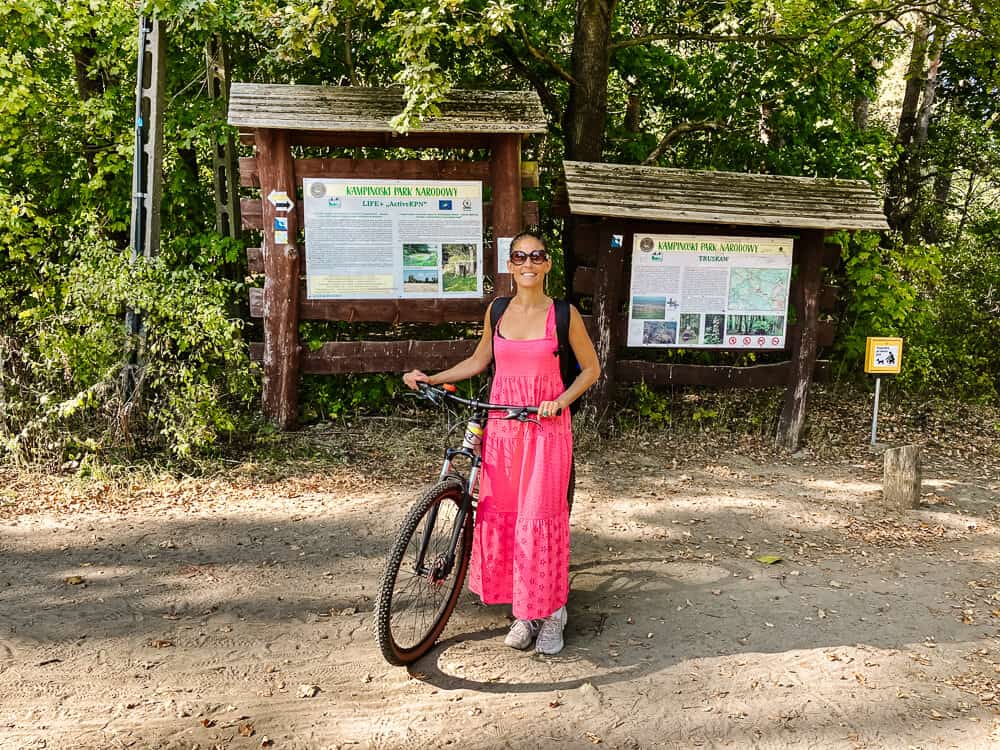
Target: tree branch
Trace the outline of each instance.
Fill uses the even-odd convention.
[[[649,165],[655,163],[672,143],[684,135],[691,132],[710,130],[719,130],[723,128],[723,123],[713,120],[703,120],[705,121],[686,122],[678,124],[665,134],[656,147],[646,158],[641,165]]]
[[[571,74],[567,71],[555,60],[547,54],[533,45],[523,24],[517,23],[516,27],[522,40],[529,52],[534,58],[550,67],[560,78],[572,85],[577,85],[577,82]]]
[[[553,123],[559,123],[563,107],[557,98],[548,87],[543,79],[527,66],[521,57],[510,43],[502,37],[496,37],[495,40],[499,47],[501,52],[518,74],[525,78],[537,92],[544,108]]]

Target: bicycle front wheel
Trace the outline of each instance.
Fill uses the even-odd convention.
[[[378,590],[375,621],[377,640],[383,656],[392,664],[402,666],[418,659],[431,649],[443,630],[458,601],[467,571],[471,554],[473,522],[471,507],[461,513],[466,491],[463,482],[456,478],[447,478],[430,488],[410,510],[390,551]]]

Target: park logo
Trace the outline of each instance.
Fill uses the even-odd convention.
[[[439,200],[439,210],[445,210],[449,211],[452,210],[452,200]]]
[[[655,246],[654,240],[650,237],[643,237],[640,241],[639,248],[644,252],[651,252]]]
[[[326,192],[326,188],[323,182],[316,181],[311,183],[309,188],[311,196],[315,198],[321,198],[325,196]]]
[[[463,210],[468,211],[472,210],[472,201],[469,199],[464,199],[462,202],[462,206]]]

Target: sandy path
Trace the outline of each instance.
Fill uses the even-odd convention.
[[[502,748],[1000,748],[1000,552],[995,484],[928,480],[935,505],[901,516],[881,517],[874,508],[878,486],[869,466],[760,464],[732,453],[658,472],[655,446],[646,453],[584,455],[573,520],[572,590],[566,651],[553,659],[512,652],[501,644],[509,620],[503,607],[482,607],[466,595],[440,646],[408,672],[383,663],[371,636],[372,597],[389,537],[418,486],[368,493],[344,491],[331,478],[311,478],[312,491],[289,491],[281,482],[239,492],[207,480],[185,508],[149,497],[135,511],[29,515],[0,524],[0,748],[261,748]],[[752,559],[759,554],[782,555],[784,562],[768,567]],[[318,686],[316,695],[302,698],[303,686]]]

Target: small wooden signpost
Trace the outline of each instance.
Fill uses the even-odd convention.
[[[868,337],[866,344],[865,373],[876,375],[871,436],[871,445],[876,446],[877,421],[879,405],[881,374],[899,374],[901,367],[902,339],[891,337]]]

